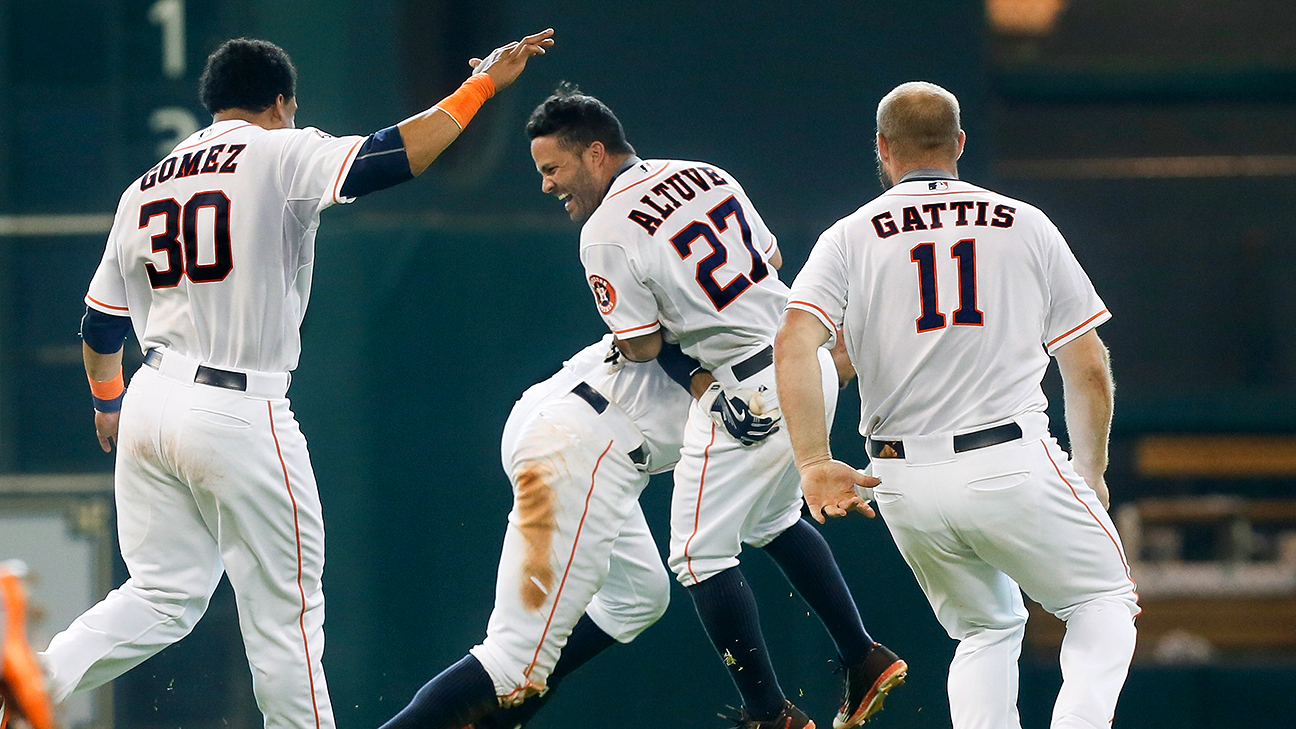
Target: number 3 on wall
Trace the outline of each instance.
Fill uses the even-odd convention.
[[[946,316],[939,311],[935,262],[935,243],[921,243],[911,250],[911,260],[918,265],[918,275],[921,303],[921,315],[916,321],[918,333],[943,329],[946,325]],[[959,308],[954,312],[954,325],[983,326],[983,314],[977,307],[977,288],[975,239],[968,238],[957,242],[951,249],[951,257],[958,259]]]
[[[150,238],[153,253],[165,253],[167,266],[160,271],[152,262],[146,262],[145,266],[152,288],[158,289],[175,287],[185,275],[194,283],[219,282],[232,271],[232,249],[230,235],[230,199],[221,191],[209,191],[195,194],[182,208],[176,200],[169,198],[148,203],[140,207],[139,226],[141,230],[147,228],[154,217],[164,217],[164,231]],[[199,264],[198,240],[198,213],[206,207],[214,212],[214,263]]]

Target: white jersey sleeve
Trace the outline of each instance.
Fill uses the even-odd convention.
[[[1111,315],[1060,232],[1052,223],[1047,223],[1044,234],[1044,270],[1048,296],[1048,303],[1044,325],[1044,344],[1050,354],[1055,353],[1057,349],[1110,319]]]
[[[798,274],[791,288],[787,308],[803,310],[815,316],[829,332],[829,347],[835,345],[836,331],[843,323],[847,305],[849,284],[845,245],[842,227],[839,223],[821,234],[806,263]]]
[[[652,292],[641,280],[626,249],[618,244],[591,244],[582,247],[581,258],[599,312],[613,334],[622,339],[644,336],[661,329],[657,302]]]
[[[130,313],[126,284],[120,262],[117,242],[120,232],[118,228],[123,225],[123,210],[128,195],[124,194],[122,198],[109,235],[103,256],[90,284],[85,300],[86,305],[103,313],[118,316],[126,316]]]
[[[309,213],[314,215],[334,204],[352,202],[354,198],[341,196],[341,188],[359,149],[365,138],[358,136],[333,137],[314,128],[306,128],[292,134],[283,146],[281,161],[282,180],[290,208],[296,209],[298,203],[306,203]]]

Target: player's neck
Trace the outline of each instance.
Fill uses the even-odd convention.
[[[275,109],[272,105],[269,109],[259,112],[235,108],[223,110],[213,115],[213,123],[238,120],[249,122],[266,129],[278,129],[287,127],[282,115],[275,113]]]
[[[920,178],[945,178],[958,179],[957,164],[946,161],[925,160],[920,162],[907,163],[894,165],[892,169],[888,171],[891,177],[897,184],[907,179]]]

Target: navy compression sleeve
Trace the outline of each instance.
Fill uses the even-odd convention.
[[[661,349],[656,360],[664,371],[687,391],[691,392],[692,376],[702,368],[699,362],[683,353],[679,345],[663,341]]]
[[[397,126],[392,126],[371,134],[363,143],[340,190],[341,197],[356,198],[413,179],[403,139]]]
[[[129,317],[106,314],[88,306],[81,325],[81,335],[85,343],[95,352],[104,355],[113,354],[122,349],[126,337],[131,327],[131,321]]]

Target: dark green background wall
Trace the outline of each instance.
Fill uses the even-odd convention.
[[[602,333],[576,258],[577,229],[539,188],[521,128],[526,115],[561,79],[574,81],[615,108],[642,156],[705,159],[734,173],[780,238],[791,280],[820,231],[878,193],[872,157],[873,111],[880,96],[899,82],[920,78],[939,82],[960,96],[969,140],[963,176],[998,184],[991,161],[1013,152],[991,125],[993,92],[980,2],[670,3],[296,0],[190,3],[187,77],[168,81],[152,70],[157,30],[144,20],[150,0],[37,4],[0,2],[0,213],[110,213],[120,189],[155,160],[146,111],[163,103],[199,110],[192,90],[203,56],[234,34],[266,37],[286,47],[300,68],[298,123],[337,133],[368,133],[432,104],[460,83],[468,56],[547,25],[558,29],[558,46],[486,107],[459,142],[418,181],[323,215],[314,293],[291,395],[312,451],[328,522],[328,647],[325,659],[340,727],[372,726],[396,712],[421,684],[481,639],[491,605],[495,567],[510,497],[497,449],[504,420],[517,394]],[[1286,349],[1257,377],[1225,355],[1196,366],[1177,340],[1197,336],[1227,354],[1230,329],[1217,324],[1231,304],[1206,300],[1189,316],[1171,315],[1194,294],[1173,279],[1217,271],[1209,245],[1188,238],[1211,217],[1167,213],[1167,200],[1187,199],[1195,212],[1217,199],[1217,190],[1192,183],[1093,187],[1004,180],[1004,188],[1053,212],[1118,317],[1103,332],[1114,348],[1124,404],[1117,428],[1207,428],[1227,415],[1246,428],[1292,428],[1293,410],[1274,397],[1245,412],[1208,405],[1257,391],[1291,397]],[[105,471],[111,460],[95,449],[75,341],[82,294],[102,250],[101,234],[0,238],[0,470],[24,472]],[[670,612],[635,644],[611,651],[571,680],[534,726],[721,725],[712,715],[738,700],[680,589]],[[851,518],[824,527],[873,632],[911,661],[909,684],[891,699],[879,726],[937,727],[949,724],[943,679],[952,649],[881,524]],[[220,667],[242,662],[227,598],[192,637],[118,683],[118,712],[124,726],[204,726],[219,716],[246,723],[249,698],[241,674]],[[1116,726],[1214,726],[1216,686],[1237,683],[1268,697],[1247,705],[1256,720],[1294,708],[1277,690],[1290,670],[1136,669]],[[830,642],[762,554],[748,559],[784,689],[824,723],[837,702]],[[1026,726],[1045,726],[1058,679],[1056,666],[1026,664],[1021,709]],[[1291,200],[1290,181],[1231,188],[1228,209],[1248,219],[1259,195]],[[837,452],[862,463],[852,390],[838,412]],[[643,498],[649,519],[664,545],[670,481],[658,477]],[[1296,228],[1289,205],[1259,223],[1276,241]],[[1285,307],[1283,268],[1259,266]],[[1143,249],[1123,237],[1131,228],[1152,243]]]

